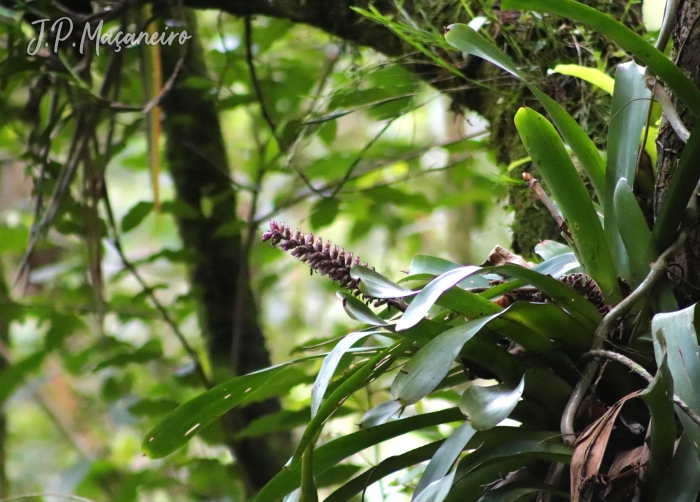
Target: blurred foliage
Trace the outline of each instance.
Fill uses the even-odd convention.
[[[140,444],[147,431],[170,411],[205,390],[193,356],[211,371],[186,270],[198,257],[180,243],[175,221],[212,210],[207,200],[197,209],[177,199],[165,162],[159,175],[160,209],[156,210],[150,178],[155,166],[148,149],[154,133],[143,106],[155,98],[146,70],[153,57],[152,46],[115,49],[103,43],[99,55],[74,49],[75,33],[54,52],[53,41],[29,55],[28,46],[37,34],[31,20],[60,16],[53,6],[17,4],[0,10],[0,163],[0,265],[9,291],[0,308],[10,333],[0,346],[9,366],[0,373],[0,392],[7,418],[5,466],[9,483],[2,496],[30,493],[70,493],[93,500],[240,500],[245,490],[217,421],[203,430],[188,446],[160,462],[144,458]],[[393,60],[330,37],[318,30],[279,19],[256,17],[251,22],[251,46],[246,46],[245,20],[210,11],[198,13],[199,32],[210,77],[185,82],[217,99],[230,163],[230,181],[238,196],[238,220],[216,230],[222,235],[242,234],[250,248],[251,279],[262,308],[262,324],[275,361],[288,360],[289,354],[345,334],[352,326],[328,282],[313,279],[259,239],[258,229],[273,217],[341,241],[380,269],[395,274],[418,251],[478,262],[496,242],[508,240],[508,220],[498,205],[506,190],[505,174],[485,144],[489,127],[478,117],[452,114],[447,101]],[[320,363],[313,358],[287,372],[268,391],[283,398],[284,412],[263,418],[236,434],[243,437],[293,429],[308,420],[309,388]],[[347,400],[327,434],[330,438],[347,428],[386,394],[368,388],[365,395]],[[381,450],[329,471],[316,481],[320,487],[332,485],[379,458]],[[125,10],[106,17],[103,32],[144,28],[144,12]],[[246,51],[250,50],[258,84],[252,82]],[[172,75],[161,75],[165,93]],[[342,358],[339,368],[348,368],[353,359]],[[440,433],[434,428],[422,434],[433,437]],[[169,30],[187,29],[174,23]]]

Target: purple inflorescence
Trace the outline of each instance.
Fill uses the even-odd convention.
[[[354,279],[349,275],[352,267],[360,264],[360,258],[335,245],[328,241],[324,243],[321,238],[315,238],[312,233],[306,234],[299,231],[292,232],[289,226],[270,221],[270,229],[262,234],[262,241],[269,241],[272,246],[279,245],[280,249],[287,252],[291,251],[291,255],[310,266],[312,273],[315,271],[336,281],[343,287],[348,288],[354,295],[360,295],[359,284],[359,279]],[[368,265],[364,262],[363,267]]]

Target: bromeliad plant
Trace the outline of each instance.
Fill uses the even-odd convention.
[[[311,417],[286,468],[255,497],[257,502],[271,502],[296,493],[304,500],[318,500],[317,482],[335,470],[337,487],[325,500],[333,502],[348,500],[395,472],[428,461],[411,495],[418,501],[552,500],[558,497],[574,500],[695,500],[700,492],[700,350],[695,329],[696,305],[680,310],[666,278],[666,266],[685,241],[689,226],[697,222],[694,196],[700,173],[697,162],[700,134],[693,128],[651,230],[632,190],[652,94],[663,92],[662,83],[696,116],[700,115],[700,91],[661,51],[666,41],[663,32],[656,48],[609,17],[571,0],[502,0],[501,9],[530,9],[583,23],[609,37],[644,64],[624,63],[616,70],[605,160],[573,118],[556,102],[533,85],[506,55],[468,25],[450,25],[445,41],[462,52],[484,58],[523,81],[548,114],[551,121],[529,107],[515,113],[515,124],[539,177],[557,203],[566,246],[548,242],[536,250],[545,260],[534,267],[511,258],[487,267],[462,266],[435,257],[416,256],[404,278],[396,284],[329,243],[273,222],[264,237],[347,289],[338,293],[349,316],[368,327],[344,337],[331,351],[230,380],[176,409],[152,430],[144,441],[144,450],[154,459],[170,453],[233,406],[270,397],[281,380],[298,378],[291,370],[295,364],[318,357],[325,358],[312,390]],[[365,414],[361,430],[317,446],[324,425],[352,394],[385,376],[391,376],[391,398]],[[395,438],[442,424],[456,424],[450,436],[388,458],[360,473],[352,468],[343,481],[338,466],[352,455]],[[460,393],[454,407],[402,417],[402,410],[434,395],[449,396],[449,389]],[[598,204],[594,203],[566,149],[566,142],[592,185]],[[341,360],[360,356],[341,373]],[[376,343],[352,348],[373,336]],[[368,306],[387,306],[379,314]]]

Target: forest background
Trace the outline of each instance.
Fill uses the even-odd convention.
[[[497,244],[536,261],[535,246],[546,239],[561,239],[558,225],[520,176],[533,168],[512,122],[520,105],[536,106],[536,100],[514,77],[450,47],[443,39],[444,25],[469,21],[520,62],[537,84],[567,108],[601,149],[610,119],[610,96],[600,87],[553,69],[559,64],[574,64],[612,74],[616,64],[630,59],[623,49],[563,19],[496,9],[488,2],[374,2],[292,2],[264,5],[191,1],[183,5],[118,3],[97,6],[82,2],[0,3],[0,107],[0,190],[0,333],[1,345],[0,498],[29,493],[68,493],[94,500],[237,500],[255,493],[275,475],[290,456],[301,427],[309,422],[311,389],[321,362],[315,359],[266,387],[270,398],[229,413],[164,461],[143,456],[143,437],[169,412],[217,383],[314,351],[359,327],[345,312],[336,285],[260,240],[271,219],[331,239],[388,277],[399,278],[417,254],[438,256],[460,264],[482,264]],[[449,435],[453,428],[443,424],[360,453],[316,481],[322,491],[387,458]],[[106,31],[187,32],[192,38],[181,44],[132,46],[118,51],[108,44],[77,51],[83,26],[102,20]],[[321,443],[354,430],[366,412],[390,398],[383,385],[367,386],[347,400],[323,432]],[[589,2],[654,42],[666,2]],[[405,497],[420,477],[421,467],[390,476],[367,492],[370,498]],[[48,45],[30,54],[38,20],[64,17],[74,20],[75,31],[63,40],[46,31]],[[442,409],[454,397],[448,391],[416,406],[419,412]]]

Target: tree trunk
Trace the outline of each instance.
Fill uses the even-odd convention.
[[[232,186],[227,158],[215,100],[206,90],[184,85],[188,77],[207,77],[201,46],[197,36],[196,20],[193,12],[184,9],[169,14],[171,19],[185,19],[188,33],[194,36],[186,45],[161,46],[164,79],[171,76],[182,57],[182,65],[174,85],[162,100],[163,130],[167,139],[166,156],[175,187],[178,201],[185,203],[197,212],[197,218],[179,217],[178,224],[184,247],[196,255],[191,270],[191,286],[200,306],[200,326],[207,339],[209,355],[217,372],[230,374],[231,360],[237,360],[237,374],[244,374],[269,366],[271,362],[257,317],[257,307],[247,279],[247,265],[242,250],[240,233],[218,234],[219,229],[236,222],[236,194]],[[291,441],[286,433],[263,438],[251,438],[233,442],[232,446],[250,491],[258,490],[277,473],[291,453]],[[231,412],[223,422],[229,437],[260,416],[280,410],[279,402],[271,400]],[[202,205],[205,198],[213,202],[212,211],[204,214]],[[233,341],[237,323],[240,327],[241,340],[237,343]],[[232,354],[235,345],[238,353]]]
[[[690,0],[686,0],[681,3],[676,21],[673,56],[674,61],[691,79],[696,85],[700,85],[700,15],[700,3]],[[673,284],[681,307],[700,301],[700,231],[697,227],[691,230],[683,252],[678,254],[669,270],[669,277]],[[680,140],[666,120],[663,120],[657,143],[659,152],[655,193],[655,211],[657,212],[665,195],[667,187],[684,147],[684,143]],[[695,124],[696,118],[675,98],[674,103],[686,127],[691,130]]]

